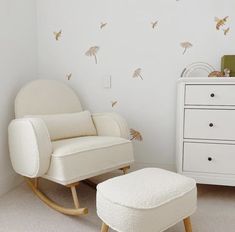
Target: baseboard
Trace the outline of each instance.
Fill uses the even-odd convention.
[[[166,169],[166,170],[173,171],[175,172],[176,170],[176,168],[174,164],[163,164],[153,163],[149,163],[135,162],[131,167],[132,170],[136,170],[144,168],[151,167]]]
[[[13,173],[8,174],[5,178],[0,178],[0,196],[4,195],[5,194],[17,186],[22,182],[22,177],[21,177],[15,173],[11,172]]]

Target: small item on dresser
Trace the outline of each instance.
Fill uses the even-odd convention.
[[[221,71],[225,71],[223,70],[228,69],[230,70],[230,77],[235,77],[235,55],[224,55],[221,59]]]
[[[211,72],[215,71],[214,67],[207,63],[203,62],[195,62],[190,64],[184,68],[181,74],[181,77],[203,77],[208,76]]]
[[[224,70],[224,76],[226,77],[230,77],[230,71],[231,73],[230,69],[226,68]]]
[[[207,76],[210,77],[226,77],[223,75],[225,74],[219,71],[214,71],[212,72]]]

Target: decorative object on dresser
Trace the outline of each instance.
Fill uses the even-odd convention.
[[[192,177],[199,183],[235,186],[235,103],[235,80],[232,78],[210,78],[181,78],[178,82],[177,117],[176,149],[177,151],[177,168],[178,172],[187,176]]]
[[[215,71],[214,67],[207,63],[203,62],[195,62],[188,65],[188,66],[184,68],[181,74],[181,77],[196,77],[207,76],[214,71]]]
[[[226,69],[230,70],[230,75],[231,77],[235,77],[235,55],[224,55],[221,59],[221,71],[224,71]]]
[[[224,73],[219,71],[215,71],[211,72],[208,76],[209,77],[224,77]]]

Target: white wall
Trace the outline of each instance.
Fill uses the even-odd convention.
[[[0,0],[0,76],[1,80],[0,89],[0,195],[8,191],[19,182],[19,177],[14,172],[10,163],[8,151],[7,136],[7,127],[10,121],[13,117],[13,101],[16,94],[20,87],[26,82],[36,77],[36,6],[34,0]]]
[[[173,169],[175,152],[175,112],[176,82],[183,68],[192,62],[199,61],[208,62],[218,69],[220,65],[220,57],[225,54],[235,54],[234,40],[235,36],[235,19],[234,14],[235,0],[150,0],[146,1],[134,0],[38,0],[38,52],[39,78],[54,78],[66,81],[66,74],[73,73],[71,80],[67,82],[79,92],[85,107],[97,112],[114,110],[127,118],[130,127],[142,131],[144,142],[135,142],[136,159],[139,164],[144,165],[159,166]],[[221,17],[230,16],[227,24],[231,29],[226,37],[223,32],[215,30],[214,16]],[[98,64],[96,65],[93,58],[83,55],[88,48],[96,45],[100,47],[98,54]],[[113,80],[111,89],[103,89],[102,84],[102,78],[110,74]],[[184,41],[189,41],[194,45],[182,56],[183,50],[179,44]],[[131,78],[135,68],[142,68],[142,73],[144,80]],[[52,32],[62,30],[62,38],[56,42]],[[151,21],[160,20],[155,30],[151,29]],[[119,102],[113,110],[110,103],[113,99]],[[101,22],[109,23],[101,31],[99,27]]]

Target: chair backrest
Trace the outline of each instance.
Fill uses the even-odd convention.
[[[31,82],[26,85],[21,89],[16,97],[15,102],[15,114],[16,118],[20,118],[26,115],[39,115],[52,114],[71,113],[83,111],[78,97],[74,91],[68,86],[62,82],[54,80],[44,80],[40,79],[35,81]]]

